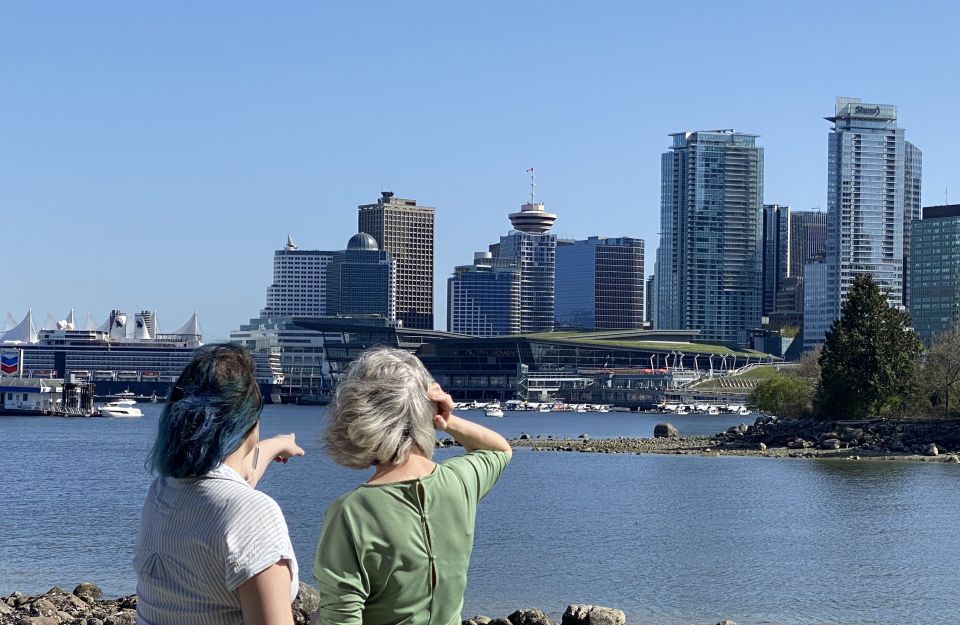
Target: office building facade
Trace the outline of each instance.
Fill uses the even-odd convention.
[[[790,254],[791,215],[789,206],[785,206],[777,204],[768,204],[763,206],[763,261],[762,272],[763,294],[763,315],[769,315],[776,310],[777,295],[784,281],[789,276]]]
[[[793,211],[790,216],[789,255],[789,276],[803,278],[805,265],[816,260],[824,260],[826,252],[826,232],[827,214],[822,211]]]
[[[266,305],[261,312],[261,317],[321,316],[325,314],[326,306],[326,271],[330,261],[337,255],[336,251],[308,250],[300,250],[289,235],[288,240],[283,249],[275,251],[273,265],[273,282],[267,289]]]
[[[822,343],[825,337],[812,329],[826,327],[839,316],[841,306],[854,279],[860,275],[870,275],[885,294],[890,306],[905,307],[909,300],[909,283],[910,225],[920,215],[921,152],[905,139],[904,129],[897,126],[897,107],[890,105],[863,103],[860,99],[837,97],[834,116],[825,118],[834,124],[828,141],[828,195],[826,261],[829,306],[822,309],[827,319],[811,320],[810,328],[804,328],[805,344]]]
[[[447,328],[449,332],[479,337],[490,337],[520,333],[520,301],[521,275],[517,263],[511,260],[495,259],[491,252],[476,252],[473,265],[456,266],[453,276],[448,279]]]
[[[556,247],[555,314],[557,326],[602,330],[642,328],[644,319],[644,241],[633,238],[607,238],[591,237],[585,240],[559,240]]]
[[[380,250],[389,252],[395,264],[395,317],[405,327],[419,329],[432,329],[434,324],[433,287],[434,265],[434,233],[435,211],[432,207],[418,206],[415,200],[394,197],[393,192],[383,192],[376,203],[358,206],[358,231],[372,235]]]
[[[367,233],[358,233],[349,240],[346,250],[336,255],[327,267],[326,293],[326,312],[327,316],[348,315],[378,315],[392,321],[395,317],[395,269],[393,259],[388,251],[380,250],[374,238]]]
[[[914,222],[911,230],[910,295],[909,309],[914,328],[928,346],[934,337],[960,323],[960,204],[924,207],[922,219]]]
[[[757,135],[722,130],[675,133],[670,151],[662,155],[661,237],[657,271],[658,293],[657,329],[698,329],[705,340],[741,345],[750,343],[749,331],[760,325],[762,309],[762,238],[763,148],[756,146]]]

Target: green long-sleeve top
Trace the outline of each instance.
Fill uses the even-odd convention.
[[[472,550],[477,503],[494,485],[509,461],[509,454],[495,451],[474,451],[440,463],[430,475],[418,479],[379,485],[365,484],[335,500],[326,510],[313,570],[320,594],[320,617],[322,625],[459,625],[469,561]]]

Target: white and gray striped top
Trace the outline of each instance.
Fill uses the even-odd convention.
[[[238,472],[222,464],[202,478],[183,479],[160,477],[153,482],[144,504],[133,564],[138,577],[137,625],[236,625],[243,622],[237,587],[280,560],[287,560],[292,573],[291,601],[295,598],[298,587],[298,568],[285,520],[279,506],[268,496],[250,487]]]

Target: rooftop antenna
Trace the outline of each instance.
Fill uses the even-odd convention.
[[[535,179],[535,175],[534,168],[530,168],[525,171],[530,174],[530,180],[531,178],[530,187],[530,204],[535,204],[535,185],[536,187]]]

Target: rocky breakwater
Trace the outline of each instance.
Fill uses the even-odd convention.
[[[105,599],[101,590],[93,584],[84,582],[78,585],[71,593],[56,587],[41,595],[31,596],[16,592],[6,597],[0,597],[0,625],[135,625],[137,600],[136,594],[114,599]],[[299,594],[293,604],[294,621],[298,625],[305,625],[310,622],[310,616],[319,607],[319,598],[315,590],[301,582]]]
[[[881,419],[861,421],[820,421],[793,419],[780,419],[770,416],[761,416],[751,425],[741,424],[715,436],[715,445],[720,450],[734,452],[752,452],[793,457],[909,458],[960,463],[960,422],[947,420],[937,421],[898,421]]]
[[[462,621],[462,625],[625,625],[626,621],[625,613],[620,610],[596,605],[578,604],[573,604],[568,606],[563,614],[559,624],[541,610],[537,609],[528,609],[518,610],[503,618],[491,618],[487,616],[476,616]],[[734,621],[724,620],[715,625],[736,625]]]
[[[655,427],[653,438],[624,437],[593,439],[585,433],[574,439],[524,434],[510,442],[513,447],[527,447],[535,451],[551,451],[609,453],[732,455],[804,458],[903,459],[960,463],[960,421],[898,421],[882,420],[825,422],[760,416],[751,426],[744,423],[712,436],[682,436],[672,424],[662,423]]]

